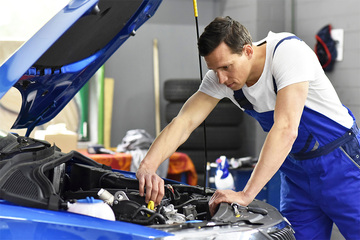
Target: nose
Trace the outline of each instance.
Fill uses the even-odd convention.
[[[217,74],[219,81],[220,84],[224,84],[228,79],[225,73],[221,71],[217,71]]]

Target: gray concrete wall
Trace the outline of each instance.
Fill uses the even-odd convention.
[[[198,61],[196,29],[192,1],[174,0],[163,0],[163,2],[154,16],[139,29],[134,37],[127,40],[111,58],[105,63],[105,71],[106,77],[111,77],[115,79],[115,88],[114,107],[113,111],[111,145],[114,147],[121,142],[127,130],[139,128],[144,129],[155,137],[155,111],[153,77],[153,38],[158,39],[159,57],[160,92],[162,123],[163,128],[165,123],[164,114],[164,110],[166,102],[163,96],[163,84],[167,79],[176,78],[199,78],[200,82],[199,64]],[[213,0],[198,0],[198,8],[200,31],[202,32],[205,25],[214,18],[217,7]],[[205,73],[205,63],[203,65]]]
[[[335,0],[297,0],[295,3],[295,33],[313,48],[316,42],[315,35],[319,29],[328,24],[332,24],[333,28],[339,28],[344,29],[344,46],[343,61],[336,63],[334,71],[327,74],[334,86],[339,96],[343,103],[352,110],[359,123],[360,117],[360,97],[359,93],[360,89],[360,8],[360,1],[356,0],[345,0],[341,1]]]

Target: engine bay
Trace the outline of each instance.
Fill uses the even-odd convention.
[[[68,201],[73,201],[77,199],[83,199],[87,197],[101,198],[101,196],[107,196],[103,200],[109,204],[114,212],[116,220],[134,223],[144,225],[153,225],[182,223],[193,220],[207,220],[211,218],[208,208],[208,202],[214,190],[207,189],[205,194],[203,193],[204,189],[200,187],[189,186],[180,184],[172,184],[165,179],[165,195],[159,206],[155,207],[145,203],[145,198],[140,195],[138,189],[139,185],[137,179],[128,178],[116,171],[106,170],[80,164],[75,164],[68,179],[70,184],[64,192],[64,198]],[[106,200],[113,198],[113,200]]]
[[[214,217],[210,215],[208,202],[216,189],[187,185],[164,178],[165,188],[165,193],[161,203],[157,206],[145,202],[145,197],[139,195],[139,183],[134,173],[112,169],[105,165],[100,164],[76,151],[63,153],[55,145],[51,146],[48,142],[10,134],[0,136],[0,198],[12,204],[21,206],[87,215],[98,218],[105,212],[102,208],[94,212],[95,202],[106,208],[112,217],[105,219],[142,225],[170,233],[192,234],[201,230],[202,236],[209,236],[220,235],[224,232],[234,232],[239,235],[239,239],[248,233],[267,237],[278,234],[291,237],[283,239],[292,239],[293,233],[291,226],[274,207],[262,201],[255,200],[247,206],[241,206],[235,203],[221,203]],[[72,210],[74,206],[79,205],[90,199],[89,208],[81,212]]]

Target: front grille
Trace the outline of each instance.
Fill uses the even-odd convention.
[[[289,226],[287,226],[282,229],[278,231],[270,233],[269,234],[270,237],[274,240],[295,240],[294,232],[292,228]]]

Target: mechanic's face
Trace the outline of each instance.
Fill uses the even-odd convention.
[[[241,55],[232,53],[229,47],[222,41],[216,49],[207,56],[204,57],[207,64],[207,67],[215,72],[219,80],[219,84],[224,84],[233,90],[238,90],[243,87],[249,77],[250,71],[250,62],[251,54],[250,56],[247,48],[251,48],[250,44],[245,46]],[[252,48],[251,53],[252,55]]]

